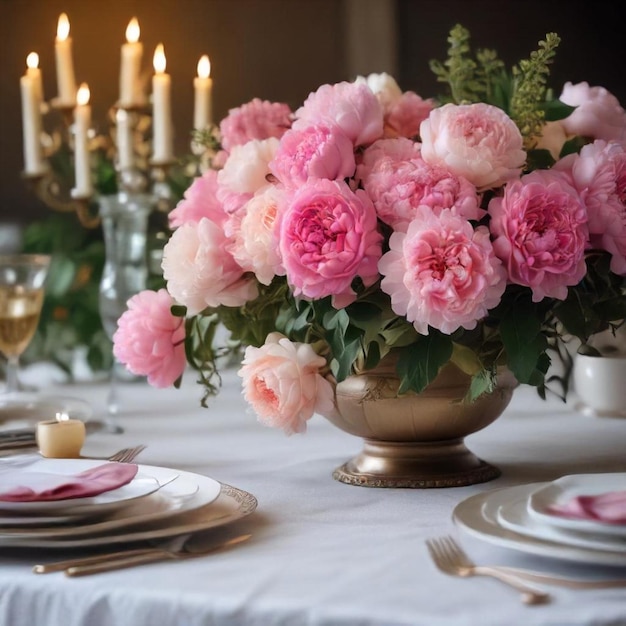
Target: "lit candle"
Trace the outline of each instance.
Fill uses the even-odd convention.
[[[20,79],[20,85],[22,108],[23,148],[25,168],[25,174],[35,175],[40,174],[44,169],[40,137],[41,129],[41,112],[36,79],[29,66],[25,74]],[[30,54],[26,62],[32,64],[35,59]]]
[[[173,157],[173,132],[171,118],[171,77],[165,72],[166,66],[166,60],[163,45],[159,44],[156,48],[153,59],[155,73],[152,80],[153,100],[153,160],[158,163],[169,162]]]
[[[84,443],[86,434],[85,424],[81,420],[68,418],[67,414],[59,414],[56,420],[51,420],[39,422],[36,429],[36,439],[40,452],[44,457],[51,458],[76,458],[80,456],[80,452]]]
[[[116,135],[117,143],[118,165],[121,170],[132,168],[133,164],[132,132],[131,123],[131,116],[126,110],[121,108],[116,112]]]
[[[73,106],[75,102],[76,92],[76,85],[74,71],[72,52],[72,40],[69,36],[70,28],[70,24],[67,14],[63,13],[58,17],[57,34],[55,45],[55,51],[58,94],[58,103],[63,106]]]
[[[126,36],[127,42],[122,45],[121,50],[120,87],[120,106],[125,107],[130,107],[141,103],[140,69],[143,50],[143,45],[139,42],[140,30],[137,19],[133,16],[128,25],[126,31]]]
[[[198,62],[197,69],[198,76],[194,80],[194,92],[195,96],[194,103],[194,128],[199,130],[208,128],[212,122],[212,103],[211,99],[212,91],[212,80],[210,76],[211,67],[208,55],[203,55]]]
[[[82,83],[77,93],[76,98],[77,105],[74,110],[74,123],[75,131],[74,142],[75,164],[75,186],[71,193],[75,197],[87,197],[91,195],[92,187],[90,171],[88,139],[89,130],[91,122],[91,108],[89,105],[90,92],[87,84]]]
[[[30,76],[34,84],[35,93],[40,104],[40,105],[44,102],[43,93],[42,75],[39,66],[39,56],[35,51],[28,54],[26,61],[27,65],[27,75]]]

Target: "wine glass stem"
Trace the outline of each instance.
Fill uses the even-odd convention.
[[[12,355],[7,358],[6,375],[6,391],[10,393],[19,391],[18,368],[19,370],[19,356]]]

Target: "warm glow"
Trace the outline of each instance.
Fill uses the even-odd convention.
[[[210,75],[211,66],[210,61],[208,55],[203,55],[200,59],[197,66],[198,77],[205,79],[209,77]]]
[[[126,31],[126,38],[129,43],[136,43],[139,39],[140,33],[140,29],[137,18],[133,17],[129,22]]]
[[[63,41],[67,39],[69,35],[70,29],[70,25],[68,17],[66,13],[61,13],[58,19],[57,32],[57,40]]]
[[[32,52],[28,54],[26,61],[27,67],[30,69],[35,69],[38,67],[39,63],[39,56],[36,52]]]
[[[166,66],[166,59],[164,51],[164,46],[160,43],[156,47],[153,59],[153,65],[156,73],[161,74],[165,72]]]
[[[86,83],[82,83],[79,88],[77,94],[77,104],[81,106],[87,105],[89,101],[90,97],[90,91],[88,86]]]

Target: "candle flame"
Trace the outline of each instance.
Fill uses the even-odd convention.
[[[57,30],[57,39],[61,41],[65,41],[69,36],[70,29],[70,25],[68,17],[66,13],[61,13],[58,19]]]
[[[88,86],[86,83],[82,83],[79,88],[77,92],[77,104],[81,106],[87,105],[89,101],[90,97],[90,91]]]
[[[136,17],[133,17],[129,22],[126,31],[126,38],[129,43],[136,43],[139,39],[140,33],[140,29],[138,21]]]
[[[153,60],[153,65],[156,73],[161,74],[165,72],[166,66],[166,59],[164,51],[164,47],[162,43],[159,43],[156,48],[154,53]]]
[[[30,69],[35,69],[38,67],[39,63],[39,56],[36,52],[32,52],[28,54],[26,61],[27,67]]]
[[[70,417],[68,413],[63,411],[61,412],[56,412],[55,417],[58,422],[67,421],[71,418]]]
[[[211,66],[210,61],[208,55],[203,55],[199,60],[197,67],[198,77],[206,79],[210,76]]]

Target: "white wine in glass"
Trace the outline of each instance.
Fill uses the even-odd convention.
[[[12,399],[19,403],[19,383],[18,379],[19,359],[30,343],[37,329],[44,299],[44,284],[48,273],[51,257],[47,255],[37,254],[18,254],[14,255],[0,255],[0,351],[6,359],[6,378],[5,399],[9,393]]]
[[[20,389],[18,375],[20,357],[32,339],[39,323],[44,296],[44,285],[50,265],[50,256],[43,254],[13,254],[9,255],[0,255],[0,351],[6,359],[6,380],[5,397],[9,394],[18,402]]]

